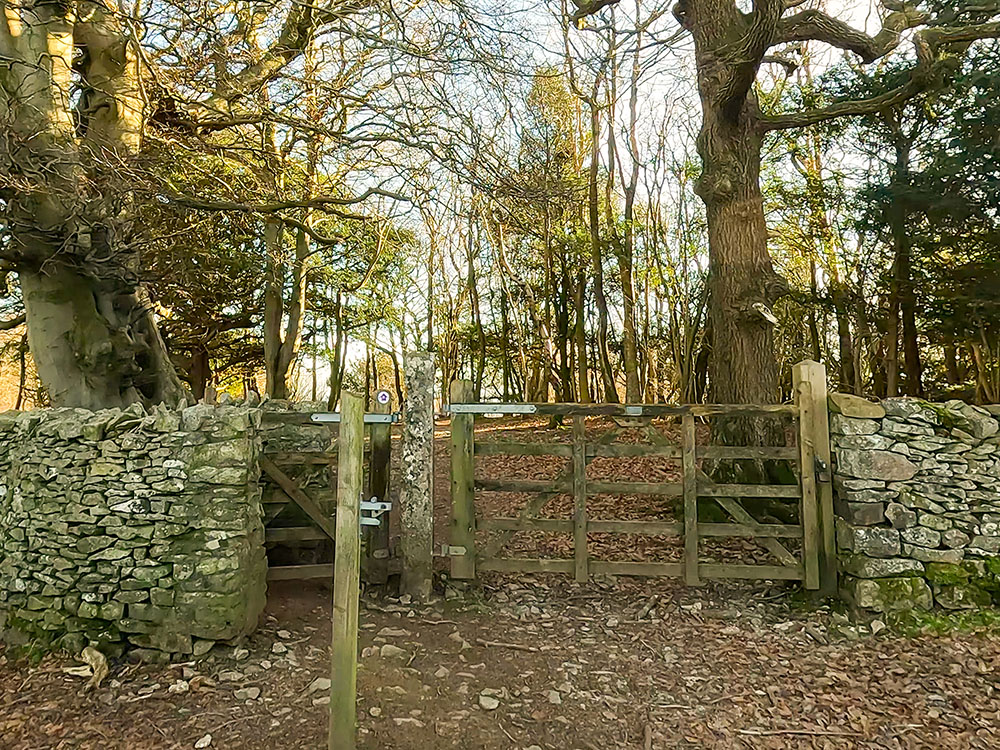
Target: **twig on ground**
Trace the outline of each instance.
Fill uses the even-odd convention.
[[[486,648],[505,648],[513,650],[535,653],[541,651],[537,647],[519,644],[482,640],[484,639],[476,639],[477,644]]]
[[[644,619],[652,610],[658,602],[660,597],[656,594],[649,598],[649,599],[639,612],[636,618],[638,620]]]
[[[812,730],[802,729],[770,730],[742,729],[737,732],[742,735],[757,736],[829,736],[854,737],[861,736],[860,733],[838,730]]]

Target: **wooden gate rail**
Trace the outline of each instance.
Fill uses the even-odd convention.
[[[451,532],[452,575],[456,578],[474,579],[478,571],[566,573],[582,581],[595,574],[683,577],[688,585],[698,585],[702,579],[731,578],[802,580],[806,588],[830,590],[828,560],[835,560],[831,541],[822,525],[821,484],[817,480],[817,445],[815,380],[796,374],[796,404],[760,405],[495,404],[466,402],[471,386],[463,380],[451,384],[453,521]],[[712,416],[794,417],[798,422],[798,446],[696,446],[695,419]],[[572,416],[572,443],[544,444],[507,441],[477,443],[474,438],[474,416],[491,413]],[[586,536],[591,533],[684,539],[683,562],[600,561],[590,559]],[[585,418],[589,416],[646,417],[680,416],[681,420],[681,446],[671,445],[657,431],[654,445],[610,444],[613,431],[594,442],[586,439]],[[620,494],[683,498],[683,520],[670,522],[588,519],[587,496]],[[698,459],[785,460],[796,463],[799,482],[794,485],[715,483],[697,467]],[[595,481],[586,478],[586,466],[593,458],[648,456],[681,459],[681,482]],[[549,480],[475,479],[474,456],[558,456],[569,460],[561,475]],[[747,565],[699,562],[699,539],[721,537],[753,538],[778,559],[780,565]],[[497,553],[513,533],[527,531],[573,534],[573,558],[564,559],[502,558]],[[478,518],[475,509],[476,490],[536,494],[517,518]],[[743,498],[779,498],[799,501],[799,524],[760,524],[738,501]],[[559,494],[573,497],[573,514],[571,519],[548,519],[536,517],[547,502]],[[698,499],[713,499],[734,520],[731,524],[698,522]],[[477,551],[476,530],[500,533],[499,540]],[[800,553],[795,556],[780,540],[800,540]],[[836,586],[835,567],[832,586]]]

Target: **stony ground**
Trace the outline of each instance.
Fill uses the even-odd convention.
[[[591,750],[673,748],[996,748],[1000,743],[1000,638],[980,634],[908,639],[876,627],[847,625],[841,615],[824,610],[807,614],[793,589],[756,586],[685,589],[669,582],[597,581],[582,587],[558,578],[511,577],[489,583],[464,599],[417,609],[395,600],[367,597],[363,610],[359,686],[360,748],[371,749]],[[324,587],[296,585],[273,589],[265,626],[242,647],[218,649],[203,661],[166,667],[117,664],[100,687],[87,692],[84,679],[65,673],[75,662],[51,656],[33,667],[0,654],[0,746],[6,750],[57,748],[269,748],[325,747],[330,596]]]
[[[1000,748],[1000,635],[961,634],[910,639],[879,623],[850,625],[842,614],[808,604],[792,585],[718,583],[691,590],[669,580],[599,579],[579,586],[559,576],[490,576],[463,596],[418,608],[371,590],[362,601],[359,682],[360,749],[367,750],[663,750],[670,748]],[[326,747],[330,591],[322,584],[272,584],[263,626],[243,645],[215,649],[202,661],[162,666],[116,663],[99,688],[86,691],[85,679],[66,672],[79,665],[71,659],[50,656],[33,667],[0,648],[0,750],[162,750],[201,748],[276,750]],[[441,430],[437,453],[436,508],[440,540],[448,539],[447,433]],[[600,551],[630,559],[669,559],[679,552],[672,546],[624,545],[618,540]],[[669,478],[675,467],[634,460],[598,471],[605,475]],[[605,509],[609,517],[660,518],[670,511],[623,498]],[[495,468],[499,475],[541,479],[561,470],[534,459]],[[552,439],[541,423],[519,424],[517,439]],[[520,539],[511,547],[538,545],[534,539]],[[484,510],[504,514],[515,510],[501,506]],[[566,551],[554,541],[546,553]],[[747,552],[737,545],[725,554]]]

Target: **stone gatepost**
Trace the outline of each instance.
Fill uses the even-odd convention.
[[[403,563],[401,582],[402,593],[411,595],[416,600],[426,600],[431,594],[433,562],[433,488],[435,359],[432,353],[410,352],[404,362],[406,398],[403,408],[403,425],[400,492],[401,547]]]

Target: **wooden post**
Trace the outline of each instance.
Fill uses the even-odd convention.
[[[573,418],[573,440],[572,457],[574,508],[574,540],[575,580],[579,583],[585,583],[589,576],[589,562],[587,536],[588,519],[587,514],[586,457],[586,444],[585,417],[576,414]]]
[[[385,502],[389,500],[389,491],[391,452],[391,423],[374,423],[369,426],[370,444],[370,460],[368,476],[368,498],[378,502]],[[385,584],[388,578],[388,559],[390,555],[390,538],[389,513],[381,516],[381,523],[378,527],[368,526],[363,528],[366,542],[362,564],[362,571],[366,582],[374,584]],[[380,403],[376,397],[372,412],[379,414],[388,414],[392,411],[390,402]]]
[[[451,472],[452,518],[450,546],[464,549],[464,554],[458,554],[459,550],[454,550],[451,559],[451,578],[468,580],[476,577],[474,481],[474,414],[451,414]],[[452,382],[450,389],[450,404],[465,403],[471,399],[473,386],[470,381],[457,380]]]
[[[799,433],[798,437],[800,460],[801,487],[800,520],[803,532],[802,551],[802,562],[804,569],[804,583],[807,590],[819,590],[820,529],[815,467],[816,461],[813,430],[814,404],[811,395],[811,383],[807,380],[800,380],[795,383],[795,397],[799,410]]]
[[[433,530],[434,387],[435,377],[434,354],[415,352],[408,355],[404,364],[407,396],[403,416],[403,431],[401,450],[400,524],[402,560],[401,591],[419,601],[427,600],[431,595],[433,566]]]
[[[808,428],[815,457],[828,469],[823,477],[816,477],[815,467],[808,467],[816,480],[820,542],[819,549],[819,593],[827,597],[835,597],[838,593],[838,567],[836,550],[832,484],[830,478],[831,456],[829,429],[828,392],[826,366],[808,359],[793,367],[793,380],[796,385],[801,382],[809,382],[809,400],[812,406]]]
[[[364,403],[360,395],[345,392],[342,396],[338,472],[331,659],[331,681],[329,739],[329,750],[353,750],[356,746],[357,643],[360,576],[360,501],[363,485]]]
[[[698,504],[696,466],[696,440],[695,421],[693,413],[688,412],[682,415],[682,476],[685,560],[684,571],[686,584],[690,586],[700,585],[699,556]]]

